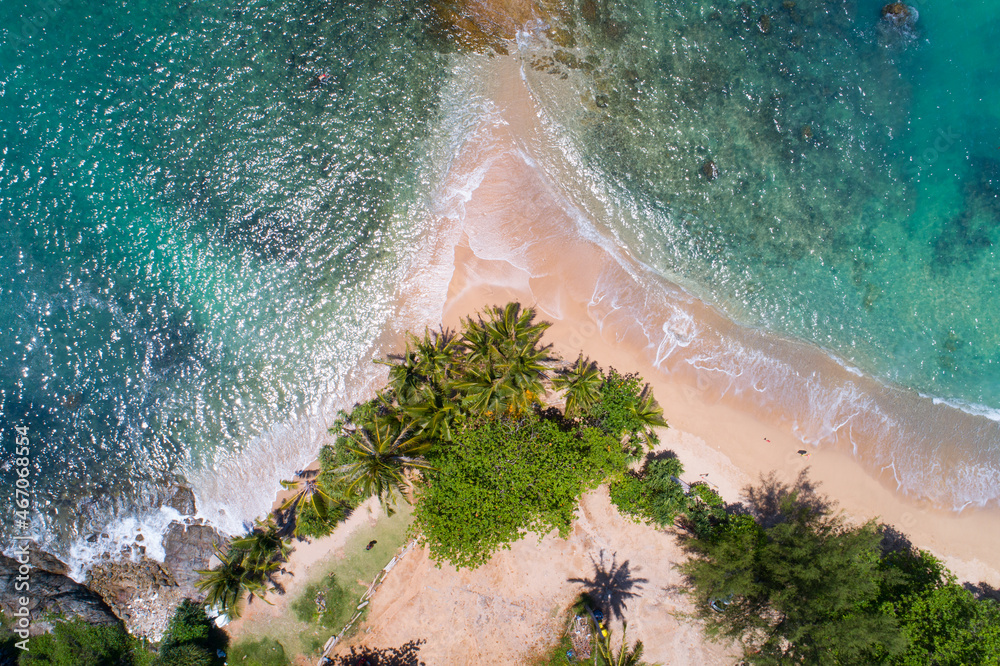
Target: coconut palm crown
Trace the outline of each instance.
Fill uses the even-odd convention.
[[[411,424],[401,428],[397,433],[390,423],[373,423],[346,432],[345,448],[355,460],[336,469],[346,486],[347,493],[365,496],[377,495],[388,511],[395,502],[396,495],[406,496],[404,491],[409,487],[407,472],[429,470],[433,467],[421,456],[429,449],[429,441],[418,435],[413,435],[414,428]]]
[[[587,359],[581,354],[572,368],[561,373],[553,379],[552,383],[555,390],[565,390],[565,412],[567,417],[573,416],[578,412],[584,412],[600,399],[600,390],[603,380],[603,376],[597,364]]]
[[[199,590],[206,593],[205,604],[210,607],[215,606],[231,618],[238,618],[241,613],[240,601],[246,593],[250,599],[255,595],[265,601],[267,573],[248,567],[245,561],[245,552],[237,548],[231,548],[228,553],[224,553],[216,547],[215,554],[221,564],[210,570],[197,570],[200,577],[196,584]]]

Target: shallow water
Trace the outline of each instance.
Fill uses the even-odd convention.
[[[1000,262],[993,245],[1000,235],[1000,64],[985,56],[988,41],[1000,36],[1000,14],[993,3],[979,2],[957,11],[941,6],[923,6],[913,29],[888,28],[879,18],[879,3],[812,2],[747,4],[649,1],[636,3],[583,2],[594,9],[575,27],[575,70],[557,56],[553,65],[536,56],[536,74],[577,75],[583,101],[549,96],[551,112],[600,179],[638,214],[617,223],[613,231],[650,265],[722,307],[737,321],[815,343],[867,372],[911,389],[994,408],[1000,407],[1000,312],[996,279]],[[718,179],[707,179],[702,169],[709,159],[717,166]]]
[[[999,65],[984,55],[998,32],[1000,12],[984,1],[959,12],[921,5],[917,24],[900,29],[879,20],[879,3],[808,2],[782,3],[641,2],[626,4],[587,0],[561,35],[537,24],[519,35],[528,81],[571,166],[544,165],[606,236],[647,268],[717,306],[740,325],[708,344],[703,326],[663,319],[662,305],[651,308],[651,291],[629,304],[653,348],[687,347],[687,361],[723,393],[737,393],[766,409],[784,414],[804,442],[837,441],[856,450],[872,469],[893,475],[901,491],[953,508],[996,501],[1000,465],[1000,320],[995,243],[1000,233]],[[815,375],[819,357],[758,333],[811,342],[849,371],[847,379]]]
[[[202,510],[229,529],[268,507],[274,483],[314,453],[329,415],[354,400],[348,375],[369,372],[363,356],[384,324],[421,219],[421,146],[435,113],[435,92],[444,73],[443,61],[409,2],[249,2],[229,3],[2,3],[0,22],[4,27],[0,92],[0,276],[1,428],[5,450],[13,447],[12,426],[31,427],[36,530],[58,534],[63,547],[72,535],[102,530],[110,512],[124,518],[171,473],[204,478],[236,461],[253,462],[259,490],[223,484],[204,493]],[[38,29],[21,17],[44,16],[52,16]],[[284,423],[283,442],[263,441]],[[240,457],[254,448],[267,450],[267,456]],[[5,488],[14,469],[2,468]]]

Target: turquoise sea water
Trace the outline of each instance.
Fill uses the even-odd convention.
[[[421,218],[417,166],[444,66],[438,50],[429,45],[411,2],[292,2],[252,0],[238,3],[4,2],[0,8],[3,48],[0,63],[0,199],[0,398],[4,451],[13,450],[12,426],[31,427],[36,529],[69,536],[102,530],[109,513],[124,515],[170,472],[210,468],[278,424],[322,413],[325,400],[343,398],[345,378],[382,328],[415,231],[408,220]],[[14,469],[5,458],[3,487],[13,486]],[[271,488],[244,488],[267,504]]]
[[[919,391],[995,408],[1000,406],[1000,262],[994,243],[1000,238],[1000,64],[990,56],[990,43],[1000,37],[1000,7],[984,0],[953,11],[942,5],[919,6],[919,19],[912,29],[895,29],[879,21],[880,2],[770,2],[746,3],[677,2],[593,3],[597,11],[577,26],[579,58],[593,57],[593,105],[575,109],[576,138],[583,153],[618,194],[644,212],[619,232],[645,261],[720,305],[738,321],[814,342],[869,373]],[[706,160],[714,161],[720,176],[712,182],[701,171]]]
[[[211,469],[283,423],[326,414],[384,324],[418,239],[429,192],[427,138],[440,129],[438,94],[456,58],[427,36],[418,1],[189,3],[166,8],[152,3],[31,2],[0,6],[0,356],[3,450],[12,449],[11,427],[26,423],[33,434],[38,528],[66,539],[100,529],[109,514],[124,515],[166,474]],[[989,54],[1000,33],[1000,10],[983,0],[956,8],[922,2],[912,30],[880,23],[877,2],[596,2],[575,3],[570,46],[527,40],[522,50],[531,78],[558,81],[571,73],[584,95],[541,95],[543,107],[627,216],[598,221],[652,269],[718,306],[739,323],[809,342],[882,381],[983,414],[974,464],[994,475],[1000,466],[994,421],[1000,413],[1000,259],[1000,66]],[[720,172],[711,182],[702,172],[709,159]],[[6,486],[15,473],[6,459],[0,472]]]

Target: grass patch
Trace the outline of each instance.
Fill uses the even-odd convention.
[[[281,643],[270,638],[262,638],[257,640],[239,642],[231,647],[228,654],[228,661],[235,665],[260,666],[289,666],[290,662]]]
[[[363,522],[346,541],[341,556],[330,555],[311,570],[303,585],[288,602],[289,608],[280,618],[262,617],[245,623],[240,635],[267,639],[280,644],[289,659],[299,655],[318,657],[320,650],[329,638],[339,632],[355,613],[361,596],[376,575],[406,541],[413,509],[403,503],[392,517],[381,516],[374,526]],[[326,610],[320,612],[316,599],[319,592],[323,593]],[[254,663],[249,660],[242,662],[231,657],[228,663],[238,665]],[[364,548],[373,540],[377,541],[370,551]]]

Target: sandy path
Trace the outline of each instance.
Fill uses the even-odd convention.
[[[458,571],[449,565],[437,569],[425,550],[414,553],[397,567],[374,598],[372,612],[357,639],[344,645],[361,644],[372,647],[395,647],[415,639],[424,641],[417,656],[428,665],[524,663],[527,657],[555,643],[563,629],[563,612],[587,586],[570,579],[595,580],[597,568],[606,573],[619,569],[628,572],[624,589],[625,618],[629,621],[629,637],[643,639],[649,660],[675,665],[732,663],[733,659],[722,646],[704,642],[699,627],[678,615],[691,609],[679,589],[680,577],[673,567],[681,555],[673,536],[624,520],[611,505],[604,486],[584,496],[570,536],[565,541],[553,533],[540,541],[531,535],[475,571]],[[611,625],[620,637],[620,626],[615,622]]]

